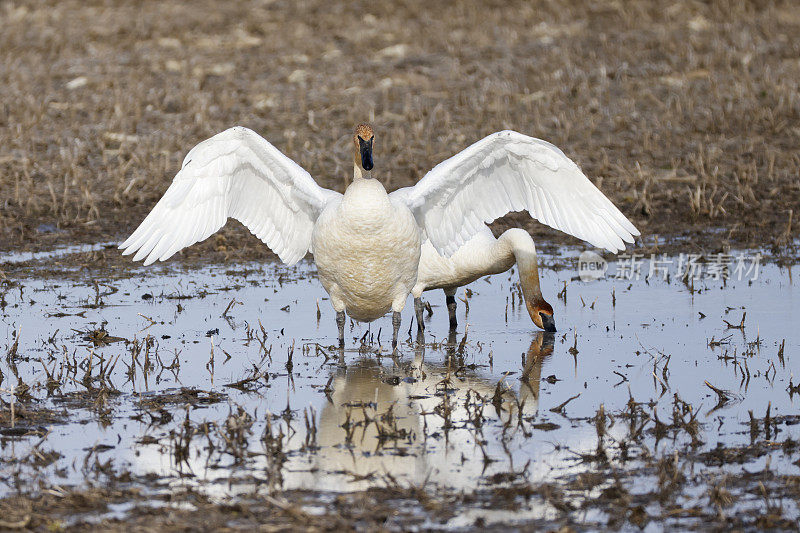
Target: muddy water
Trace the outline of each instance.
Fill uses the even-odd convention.
[[[387,317],[371,324],[348,323],[346,351],[335,350],[334,314],[309,262],[293,268],[264,264],[210,266],[186,270],[163,266],[61,279],[42,273],[5,281],[1,332],[12,355],[0,359],[1,389],[17,388],[21,404],[48,409],[48,418],[17,416],[10,427],[10,392],[3,392],[0,493],[95,483],[113,476],[157,493],[188,485],[219,498],[292,488],[339,492],[393,485],[439,487],[467,492],[524,478],[532,483],[569,479],[595,470],[600,450],[613,469],[639,468],[652,458],[690,450],[697,454],[750,445],[754,440],[751,412],[767,442],[800,438],[798,383],[800,299],[796,286],[798,270],[762,264],[757,281],[700,279],[691,284],[654,278],[578,281],[570,250],[543,258],[542,287],[554,309],[558,333],[538,333],[521,305],[514,272],[479,281],[459,294],[459,331],[449,336],[443,293],[425,293],[432,307],[423,344],[411,329],[395,355],[389,350],[390,321]],[[767,469],[799,475],[798,452],[776,446],[773,451],[698,470],[733,475]],[[636,434],[624,416],[634,402],[667,424],[678,410],[697,421],[698,433],[650,430]],[[552,506],[531,504],[520,507],[518,519],[553,516]],[[475,508],[449,525],[473,523],[477,512],[487,521],[510,519]],[[654,471],[633,481],[633,491],[648,492],[658,476]],[[797,502],[785,501],[784,516],[798,518]],[[702,487],[683,504],[708,500]],[[760,505],[756,496],[737,502],[741,509]],[[412,306],[406,307],[403,332],[410,326]],[[25,460],[38,454],[51,458],[40,462]],[[21,395],[20,383],[31,387]]]

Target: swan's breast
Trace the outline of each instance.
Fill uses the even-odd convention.
[[[393,204],[380,183],[374,180],[364,180],[353,183],[346,192],[340,203],[327,206],[317,221],[312,238],[315,260],[317,264],[320,280],[333,299],[334,307],[340,299],[351,317],[361,320],[372,320],[386,314],[396,300],[405,298],[416,280],[420,251],[419,229],[409,209],[401,204]]]

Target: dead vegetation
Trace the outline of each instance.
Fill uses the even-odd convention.
[[[236,123],[254,128],[309,170],[322,184],[342,191],[350,170],[346,139],[353,124],[369,119],[378,126],[377,167],[389,190],[412,183],[435,164],[491,131],[510,128],[552,141],[573,158],[647,235],[688,235],[696,249],[714,248],[727,242],[781,246],[792,243],[798,234],[790,214],[800,201],[798,141],[800,117],[799,15],[790,1],[631,2],[395,2],[390,4],[269,1],[212,3],[68,2],[4,2],[0,8],[0,92],[0,183],[6,193],[0,220],[0,248],[16,249],[68,242],[116,241],[130,231],[164,191],[190,146]],[[186,254],[264,255],[265,249],[237,225]],[[530,231],[557,240],[566,239],[526,221]],[[725,227],[726,233],[708,234],[708,227]]]

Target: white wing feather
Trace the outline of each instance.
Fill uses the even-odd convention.
[[[220,133],[194,147],[185,157],[182,167],[163,196],[142,223],[120,247],[125,255],[135,253],[134,260],[145,259],[144,265],[168,258],[183,248],[207,238],[221,228],[229,217],[237,219],[276,253],[284,263],[293,264],[300,260],[310,248],[312,231],[317,217],[329,200],[342,195],[318,186],[309,173],[252,130],[242,127],[234,127]]]
[[[488,136],[434,167],[415,186],[396,190],[391,196],[406,203],[440,255],[450,256],[485,224],[511,211],[527,210],[531,216],[543,223],[613,252],[621,251],[639,232],[617,208],[589,180],[574,163],[552,144],[512,131],[501,131]]]

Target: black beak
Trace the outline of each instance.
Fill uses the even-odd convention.
[[[557,332],[554,320],[552,315],[550,315],[543,313],[539,313],[540,317],[542,321],[543,329],[547,332]]]
[[[359,140],[360,154],[362,166],[364,170],[368,171],[372,170],[373,164],[372,151],[373,139],[366,141],[359,137],[358,140]]]

